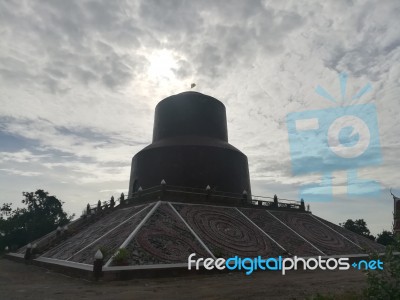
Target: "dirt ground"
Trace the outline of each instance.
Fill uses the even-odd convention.
[[[183,277],[150,279],[138,279],[126,281],[100,282],[93,282],[70,277],[35,266],[19,263],[5,259],[0,259],[0,299],[55,299],[59,300],[66,299],[94,299],[98,300],[107,299],[196,299],[304,299],[318,293],[323,294],[341,294],[348,291],[357,292],[366,286],[366,276],[358,270],[340,271],[319,271],[315,272],[293,271],[284,276],[277,272],[258,272],[248,276],[241,273],[231,273],[207,275],[199,275]]]

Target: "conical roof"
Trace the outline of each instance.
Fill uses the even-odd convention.
[[[314,215],[300,210],[271,209],[257,206],[246,206],[242,207],[185,203],[169,201],[155,201],[139,205],[120,206],[111,210],[101,217],[93,216],[78,220],[81,224],[72,223],[63,238],[55,231],[36,241],[40,254],[37,260],[57,264],[90,269],[93,263],[96,252],[100,249],[104,257],[105,268],[111,270],[119,264],[128,267],[153,268],[159,266],[168,267],[185,266],[190,253],[196,253],[198,257],[222,257],[227,258],[236,255],[240,257],[258,257],[297,256],[302,257],[339,255],[343,256],[360,255],[372,251],[383,252],[385,247]],[[122,258],[117,256],[119,249],[126,249]],[[25,246],[18,251],[19,255],[24,255]]]

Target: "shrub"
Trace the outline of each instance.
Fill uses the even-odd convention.
[[[400,256],[393,253],[400,250],[400,238],[397,238],[395,244],[390,246],[387,246],[385,256],[380,259],[383,261],[383,270],[373,270],[367,271],[367,287],[365,291],[365,295],[367,299],[400,299]]]
[[[114,256],[113,259],[113,264],[116,265],[122,266],[124,265],[128,265],[129,261],[128,262],[129,256],[129,252],[128,250],[124,248],[120,248]]]

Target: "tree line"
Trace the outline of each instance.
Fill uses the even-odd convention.
[[[64,202],[60,201],[56,196],[52,195],[41,189],[34,192],[22,192],[23,198],[22,203],[25,207],[13,209],[11,203],[4,203],[0,209],[0,251],[4,251],[6,246],[10,251],[14,251],[34,240],[39,238],[52,231],[69,223],[74,217],[74,215],[68,215],[63,209]]]
[[[393,245],[395,242],[395,238],[392,232],[387,230],[384,230],[376,236],[376,237],[371,234],[364,219],[357,219],[355,220],[349,219],[343,223],[339,223],[339,225],[351,231],[363,236],[367,238],[375,241],[381,244],[386,246],[389,245]]]

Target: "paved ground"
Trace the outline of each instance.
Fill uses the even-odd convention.
[[[94,299],[98,300],[107,299],[196,299],[304,299],[317,293],[326,294],[341,294],[347,291],[360,291],[365,285],[366,279],[364,274],[356,270],[342,271],[328,271],[308,272],[300,271],[290,272],[284,276],[277,272],[259,272],[250,276],[239,273],[194,276],[174,278],[148,279],[138,279],[127,281],[101,282],[92,282],[70,277],[31,265],[26,265],[5,259],[0,259],[0,299],[55,299],[59,300],[68,299]]]

